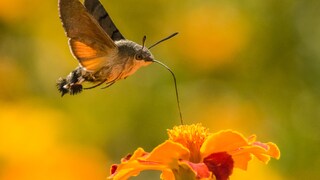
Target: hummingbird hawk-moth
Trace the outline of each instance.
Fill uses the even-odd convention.
[[[109,15],[102,5],[99,0],[84,0],[84,5],[78,0],[59,0],[59,12],[62,23],[67,36],[69,39],[69,44],[72,54],[79,62],[79,66],[74,70],[65,78],[58,78],[57,86],[62,96],[68,93],[72,95],[79,93],[84,89],[90,89],[106,83],[107,88],[119,80],[124,79],[136,72],[140,67],[149,65],[153,62],[161,63],[155,60],[152,54],[148,48],[144,47],[145,36],[143,40],[143,46],[124,38],[111,19]],[[85,82],[90,82],[96,84],[91,87],[83,88],[82,83]],[[178,33],[176,33],[163,40],[169,39]]]
[[[60,17],[64,29],[69,40],[70,49],[73,55],[79,62],[79,66],[74,70],[65,78],[59,78],[57,85],[62,97],[68,93],[72,95],[78,94],[84,89],[92,89],[106,83],[105,88],[110,86],[119,80],[124,79],[136,72],[140,67],[148,65],[155,62],[163,66],[169,70],[173,77],[175,85],[176,95],[180,116],[181,124],[182,118],[180,107],[175,75],[167,66],[159,61],[155,60],[153,54],[148,50],[156,45],[178,34],[177,32],[159,41],[148,48],[144,47],[146,36],[143,37],[142,45],[126,39],[124,37],[117,28],[104,8],[99,0],[84,0],[83,4],[78,0],[59,0],[58,4]],[[96,84],[90,87],[84,88],[82,82],[90,82]]]

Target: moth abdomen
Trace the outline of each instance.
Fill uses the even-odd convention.
[[[58,89],[61,94],[61,97],[68,93],[69,93],[69,89],[65,88],[65,87],[68,83],[66,79],[64,78],[59,78],[56,84],[56,85]]]
[[[82,79],[81,72],[81,68],[78,68],[73,71],[65,78],[59,78],[57,84],[56,82],[57,87],[61,94],[61,96],[63,96],[68,93],[71,95],[73,95],[77,94],[81,92],[83,88],[79,81],[79,79]]]
[[[56,83],[58,89],[61,94],[61,96],[63,96],[68,93],[71,95],[75,95],[82,92],[83,88],[83,86],[81,84],[77,83],[71,83],[67,81],[68,80],[64,78],[60,78],[57,83],[57,85]]]

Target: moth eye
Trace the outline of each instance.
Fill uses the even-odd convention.
[[[137,60],[142,60],[143,58],[144,57],[140,54],[137,54],[136,57]]]

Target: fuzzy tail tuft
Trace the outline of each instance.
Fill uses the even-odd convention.
[[[70,93],[71,95],[75,95],[81,92],[82,92],[83,88],[84,87],[80,84],[72,84],[70,87]]]
[[[68,84],[66,79],[64,78],[59,78],[56,84],[56,85],[58,89],[61,94],[61,98],[62,97],[69,92],[69,88],[68,90],[65,86]]]

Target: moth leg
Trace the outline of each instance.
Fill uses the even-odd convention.
[[[108,82],[106,86],[101,88],[101,89],[105,89],[109,87],[115,83],[123,74],[122,71],[115,79],[109,82]]]
[[[86,90],[95,88],[101,85],[107,81],[107,79],[104,80],[97,84],[93,86],[85,88],[82,88]]]
[[[107,82],[107,86],[101,88],[101,89],[105,89],[109,87],[115,83],[117,81],[115,80],[113,81],[112,81],[108,83]]]
[[[96,79],[96,78],[93,74],[89,73],[91,74],[86,74],[88,75],[87,79],[89,79],[91,81],[95,81]]]

